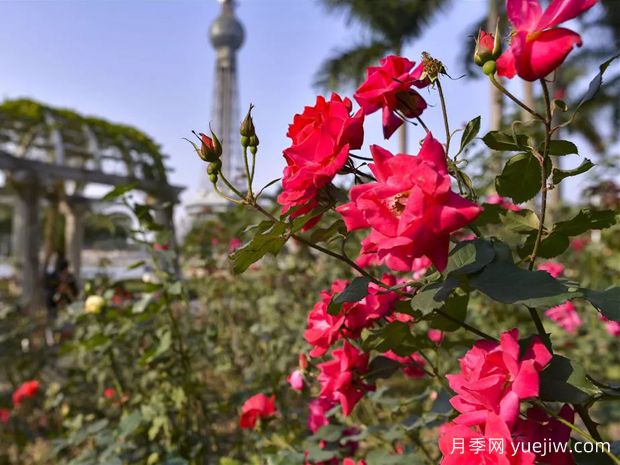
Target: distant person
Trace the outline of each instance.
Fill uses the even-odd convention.
[[[48,317],[53,320],[57,316],[59,307],[67,305],[75,301],[78,295],[78,290],[75,278],[69,269],[69,263],[63,256],[58,256],[55,266],[54,271],[46,275],[46,302],[48,313]]]

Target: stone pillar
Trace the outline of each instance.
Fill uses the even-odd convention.
[[[82,255],[84,236],[85,218],[89,210],[89,206],[87,201],[79,200],[70,200],[63,203],[62,209],[65,219],[65,245],[66,257],[69,262],[70,268],[78,285],[80,281]]]
[[[22,291],[20,302],[21,306],[28,311],[32,311],[42,307],[43,303],[43,275],[40,264],[39,256],[41,241],[41,227],[39,214],[40,208],[39,202],[41,185],[35,173],[25,172],[17,172],[12,177],[12,182],[15,192],[15,205],[13,227],[13,246],[18,283]]]

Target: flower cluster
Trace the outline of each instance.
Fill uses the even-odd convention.
[[[358,338],[362,330],[370,326],[377,320],[391,312],[394,302],[399,298],[395,292],[386,292],[376,284],[372,283],[369,286],[369,294],[363,299],[357,302],[344,303],[341,310],[337,315],[333,315],[328,312],[328,307],[333,296],[346,288],[348,281],[338,280],[332,284],[331,292],[325,291],[321,293],[321,300],[314,307],[308,317],[308,326],[304,334],[304,338],[313,348],[310,353],[313,358],[323,355],[335,342],[343,337]],[[386,284],[393,285],[396,281],[394,277],[387,275],[382,279]]]

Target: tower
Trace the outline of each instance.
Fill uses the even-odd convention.
[[[243,26],[234,14],[235,0],[219,0],[221,4],[221,13],[212,24],[209,30],[209,39],[216,52],[216,61],[214,79],[213,109],[211,117],[214,131],[221,141],[223,146],[222,169],[225,176],[231,181],[238,180],[243,166],[240,152],[238,128],[240,122],[238,98],[236,53],[243,43],[245,34]]]

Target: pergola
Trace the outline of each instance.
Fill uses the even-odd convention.
[[[40,258],[42,233],[40,213],[42,202],[50,203],[65,216],[65,250],[75,275],[79,278],[85,217],[93,201],[83,195],[88,184],[100,184],[112,186],[131,184],[148,195],[157,213],[155,219],[167,229],[174,241],[173,209],[183,188],[168,184],[166,166],[159,146],[148,136],[135,128],[79,114],[71,110],[56,108],[26,99],[16,99],[0,103],[0,167],[5,173],[7,190],[13,196],[12,248],[22,292],[21,304],[27,309],[41,304],[43,269]]]

